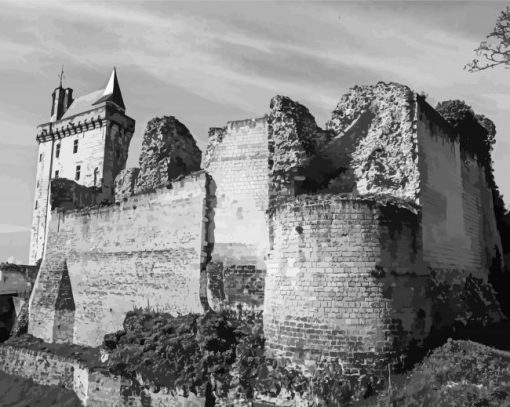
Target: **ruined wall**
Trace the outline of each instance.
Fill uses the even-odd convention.
[[[431,324],[429,301],[425,299],[426,277],[422,262],[419,221],[417,215],[407,209],[378,204],[374,201],[327,195],[301,196],[294,201],[275,209],[270,218],[273,228],[273,247],[268,264],[264,310],[264,328],[268,349],[278,356],[288,358],[300,363],[318,359],[322,356],[340,358],[347,368],[359,372],[375,366],[382,370],[391,356],[403,351],[413,338],[419,342],[426,336]]]
[[[151,119],[147,124],[143,139],[139,162],[140,169],[134,183],[133,194],[147,192],[164,185],[173,179],[181,175],[185,175],[200,170],[201,152],[189,130],[173,116],[165,116]]]
[[[492,193],[488,187],[484,170],[469,153],[460,151],[458,137],[453,131],[426,102],[419,102],[419,120],[418,124],[420,167],[421,180],[420,185],[420,200],[423,210],[423,232],[424,258],[428,266],[437,269],[461,269],[478,277],[486,277],[496,246],[500,247],[492,201]]]
[[[173,313],[202,312],[206,295],[205,282],[201,280],[207,257],[208,224],[212,221],[206,209],[209,178],[205,173],[199,172],[173,183],[170,188],[157,189],[154,193],[134,196],[117,206],[70,212],[53,213],[48,242],[48,253],[42,267],[31,298],[29,332],[35,336],[51,342],[56,340],[55,329],[63,319],[71,317],[69,312],[58,315],[55,310],[61,292],[65,274],[62,260],[66,262],[75,306],[72,342],[93,346],[101,343],[105,333],[121,329],[125,314],[134,307],[149,307]],[[61,310],[72,310],[70,302],[63,301]]]
[[[267,119],[262,119],[229,122],[225,129],[211,129],[209,144],[204,159],[204,167],[212,177],[211,190],[217,196],[214,208],[214,244],[211,263],[208,267],[217,270],[234,268],[254,265],[257,274],[266,269],[264,261],[268,246],[268,231],[266,223],[266,211],[268,207],[268,138]],[[221,300],[210,296],[210,302],[214,304]],[[216,291],[213,286],[209,291],[212,296]]]
[[[350,192],[355,188],[360,195],[387,195],[417,203],[419,191],[419,179],[417,143],[416,136],[415,99],[414,94],[408,87],[394,83],[381,82],[371,86],[356,86],[343,96],[333,112],[331,120],[325,126],[336,134],[320,153],[344,169],[330,185],[331,191]]]

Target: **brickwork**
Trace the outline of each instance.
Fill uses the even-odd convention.
[[[265,270],[258,269],[253,265],[235,266],[224,267],[222,263],[214,262],[208,264],[207,268],[208,286],[208,299],[209,305],[216,310],[225,307],[237,309],[238,305],[244,308],[261,310],[263,306],[265,279],[266,274]]]
[[[62,387],[74,391],[85,407],[199,407],[204,407],[205,403],[203,398],[192,395],[185,397],[166,391],[157,393],[146,391],[147,395],[142,403],[140,394],[131,397],[129,402],[121,395],[121,389],[124,381],[121,377],[109,374],[107,370],[99,368],[91,369],[76,360],[56,355],[48,352],[32,350],[2,345],[0,349],[0,370],[9,374],[31,379],[36,383],[43,385]]]
[[[53,214],[48,243],[48,254],[44,261],[31,299],[29,333],[50,342],[54,341],[53,327],[56,323],[55,306],[58,296],[58,284],[62,279],[63,269],[60,265],[62,260],[66,261],[72,288],[72,296],[76,305],[72,342],[95,346],[101,342],[105,334],[122,328],[122,322],[126,313],[134,307],[149,307],[174,313],[202,312],[206,299],[206,288],[200,285],[204,284],[205,264],[208,256],[206,239],[210,222],[208,218],[206,192],[210,178],[204,172],[199,172],[173,183],[171,188],[162,188],[150,194],[134,196],[117,206],[70,212],[57,212]]]
[[[222,262],[225,266],[238,265],[254,265],[259,269],[265,269],[264,259],[268,246],[268,239],[265,213],[268,207],[268,146],[267,119],[262,119],[229,122],[224,130],[215,129],[210,134],[210,143],[205,154],[204,167],[213,179],[211,190],[216,196],[214,231],[214,246],[212,261]]]
[[[301,197],[274,210],[270,220],[273,225],[274,241],[268,265],[264,311],[264,328],[268,348],[278,356],[291,359],[301,364],[318,359],[322,356],[340,358],[347,368],[364,370],[374,366],[383,368],[390,357],[403,350],[412,338],[423,339],[430,328],[429,304],[424,298],[426,281],[420,251],[420,232],[417,216],[407,209],[397,208],[393,211],[373,201],[326,195]],[[420,322],[419,308],[426,312]]]

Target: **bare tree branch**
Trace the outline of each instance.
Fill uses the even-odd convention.
[[[510,68],[510,6],[505,9],[507,10],[503,10],[497,19],[496,24],[492,32],[487,35],[487,40],[481,42],[478,48],[475,49],[477,57],[471,62],[465,65],[464,69],[466,69],[470,72],[476,72],[502,65],[506,68]]]

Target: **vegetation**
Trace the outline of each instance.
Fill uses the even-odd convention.
[[[182,390],[185,394],[191,392],[209,397],[218,397],[230,400],[241,399],[252,399],[257,395],[292,399],[298,395],[319,405],[336,406],[347,401],[365,397],[373,393],[377,383],[374,376],[352,377],[344,376],[341,366],[325,362],[318,365],[313,375],[307,377],[300,370],[288,365],[280,364],[264,355],[264,338],[262,332],[262,314],[257,312],[237,313],[231,311],[211,312],[204,315],[191,315],[176,317],[152,311],[136,310],[128,313],[124,323],[124,330],[105,336],[103,346],[110,351],[108,363],[110,371],[131,378],[134,383],[148,385],[157,391],[159,387]]]
[[[457,341],[449,340],[446,344],[436,349],[421,363],[414,368],[402,385],[395,389],[390,388],[379,397],[377,405],[382,406],[480,406],[495,407],[510,406],[510,354],[482,345],[468,341]]]
[[[502,65],[506,67],[510,67],[510,7],[507,8],[501,12],[492,31],[487,35],[486,40],[481,42],[479,46],[475,50],[477,57],[470,63],[464,67],[471,72],[475,72]]]

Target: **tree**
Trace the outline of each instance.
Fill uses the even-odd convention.
[[[497,19],[496,24],[492,32],[487,35],[486,40],[481,42],[479,46],[475,50],[477,57],[470,63],[463,67],[470,72],[476,72],[501,65],[510,68],[510,6],[505,9],[507,10],[503,10]]]

